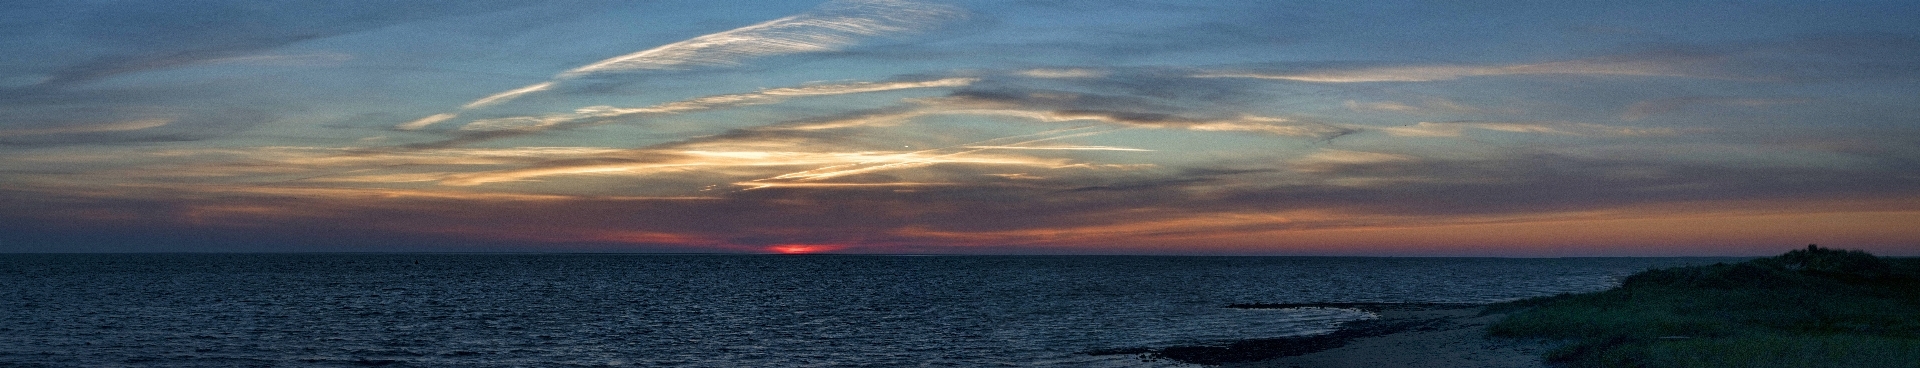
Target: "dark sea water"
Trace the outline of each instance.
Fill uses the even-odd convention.
[[[1340,309],[1247,310],[1223,308],[1232,303],[1360,302],[1485,302],[1608,288],[1624,276],[1648,268],[1723,261],[1697,258],[1595,258],[1573,259],[1030,256],[911,256],[292,254],[147,254],[139,255],[0,255],[0,366],[667,366],[704,367],[1101,366],[1126,367],[1174,365],[1125,355],[1087,355],[1092,350],[1212,343],[1328,332],[1338,322],[1371,317],[1364,312]]]

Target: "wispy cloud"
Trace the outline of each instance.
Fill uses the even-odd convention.
[[[964,148],[981,149],[1020,150],[1080,150],[1103,151],[1123,151],[1150,152],[1154,150],[1121,147],[1103,146],[1006,146],[967,146]]]
[[[550,81],[530,85],[523,87],[502,92],[479,99],[462,106],[465,109],[472,109],[491,105],[510,100],[519,96],[552,88],[556,82]]]
[[[1194,74],[1196,78],[1248,78],[1320,83],[1411,82],[1437,81],[1482,76],[1521,75],[1658,76],[1705,77],[1688,71],[1689,66],[1705,61],[1692,59],[1654,59],[1606,58],[1542,63],[1483,66],[1473,65],[1419,65],[1372,67],[1282,73],[1251,71],[1207,71]]]
[[[1066,161],[1055,159],[1038,159],[1027,157],[978,155],[994,148],[972,148],[979,146],[1003,145],[1016,146],[1106,133],[1114,129],[1101,127],[1083,126],[992,139],[955,146],[883,156],[878,158],[783,174],[763,179],[754,180],[749,183],[812,182],[848,176],[953,163],[1033,165],[1049,167],[1061,167],[1067,165]],[[766,187],[756,186],[752,190]]]
[[[269,65],[274,66],[313,66],[336,65],[354,59],[354,55],[334,52],[323,52],[321,53],[289,54],[271,54],[240,56],[204,60],[203,64]]]
[[[1090,78],[1095,78],[1107,76],[1107,72],[1095,69],[1079,68],[1060,68],[1056,69],[1044,68],[1038,69],[1030,69],[1017,72],[1017,75],[1036,78],[1065,79]]]
[[[1804,98],[1737,98],[1715,97],[1683,97],[1641,101],[1628,106],[1626,110],[1621,115],[1621,119],[1629,121],[1636,121],[1645,119],[1649,117],[1678,110],[1691,106],[1706,106],[1710,105],[1747,107],[1754,108],[1781,105],[1806,103],[1812,100]]]
[[[1215,69],[1190,74],[1197,78],[1245,78],[1320,83],[1427,82],[1486,76],[1553,75],[1640,77],[1674,77],[1744,81],[1851,80],[1870,78],[1912,78],[1920,60],[1920,42],[1907,36],[1888,34],[1846,34],[1778,40],[1768,40],[1717,45],[1672,45],[1639,52],[1548,62],[1481,65],[1473,64],[1411,64],[1338,67],[1286,68],[1282,70],[1243,69]]]
[[[1443,113],[1474,113],[1483,112],[1483,109],[1442,98],[1434,97],[1422,98],[1419,103],[1407,103],[1396,101],[1385,101],[1363,102],[1352,100],[1345,101],[1344,106],[1350,110],[1357,111],[1380,111],[1411,114],[1432,112]]]
[[[395,129],[404,130],[418,130],[439,122],[447,121],[459,115],[452,113],[439,113],[395,126]]]
[[[549,164],[513,169],[446,175],[438,181],[441,185],[470,186],[494,183],[524,181],[547,177],[575,175],[605,175],[644,176],[683,173],[691,171],[740,175],[775,173],[795,167],[815,166],[819,169],[779,174],[768,178],[742,182],[738,185],[760,188],[802,183],[835,184],[821,181],[838,177],[944,164],[1033,166],[1038,167],[1064,167],[1073,164],[1067,160],[1021,156],[979,154],[975,151],[948,152],[944,151],[887,152],[781,151],[719,151],[644,149],[628,154],[648,157],[643,159],[622,159],[556,160]],[[847,184],[878,185],[882,183],[837,183]]]
[[[1051,91],[963,91],[947,97],[917,100],[923,107],[923,113],[992,115],[1017,117],[1049,122],[1090,121],[1136,127],[1201,131],[1242,132],[1326,140],[1357,132],[1354,128],[1345,127],[1304,119],[1243,114],[1225,117],[1194,117],[1165,112],[1139,111],[1156,107],[1150,105],[1130,108],[1098,96],[1086,96],[1074,93]]]
[[[295,43],[378,29],[393,25],[432,19],[510,10],[532,5],[528,3],[478,1],[414,4],[410,6],[364,7],[352,2],[324,3],[292,3],[264,6],[252,1],[205,1],[188,8],[161,4],[67,4],[58,11],[74,13],[66,16],[16,19],[52,23],[43,25],[52,29],[72,29],[80,42],[95,45],[95,49],[78,55],[93,55],[89,60],[62,66],[36,85],[43,88],[62,88],[127,74],[208,64],[331,65],[353,58],[348,54],[330,52],[293,54],[263,52]],[[39,54],[57,60],[58,54]],[[9,50],[23,53],[34,50]]]
[[[576,112],[576,116],[568,116],[566,121],[588,118],[607,118],[638,114],[659,114],[682,113],[731,107],[777,103],[797,97],[826,96],[891,91],[908,89],[962,87],[977,82],[978,78],[945,78],[941,79],[918,81],[871,82],[842,83],[767,89],[749,93],[717,95],[673,102],[641,108],[620,108],[608,106],[596,106],[583,108]]]
[[[550,89],[562,81],[600,73],[735,65],[752,58],[789,54],[837,51],[872,37],[906,35],[934,28],[951,21],[966,18],[966,12],[956,7],[897,0],[835,0],[809,12],[694,38],[600,61],[565,71],[547,81],[490,95],[464,105],[461,109],[473,109],[506,102],[527,94]]]
[[[715,197],[691,196],[592,196],[459,191],[374,188],[285,187],[252,186],[230,185],[198,189],[230,193],[275,196],[297,196],[310,199],[355,200],[370,198],[401,199],[428,199],[490,201],[558,202],[575,201],[586,199],[618,201],[695,201],[720,199]],[[152,188],[179,189],[165,186],[154,186]]]
[[[1617,126],[1587,123],[1557,122],[1488,122],[1462,121],[1460,122],[1421,122],[1410,126],[1382,127],[1368,128],[1397,136],[1422,137],[1459,137],[1469,129],[1519,133],[1579,136],[1661,136],[1678,134],[1679,130],[1665,127],[1645,128]]]
[[[160,127],[172,123],[175,119],[167,118],[152,118],[110,123],[75,125],[40,128],[0,129],[0,137],[12,137],[38,135],[111,132],[135,131]]]
[[[461,130],[476,131],[503,130],[534,131],[556,127],[582,124],[633,115],[650,114],[678,114],[725,108],[779,103],[794,98],[880,92],[910,89],[962,87],[975,82],[977,78],[946,78],[932,80],[910,81],[841,83],[767,89],[756,92],[708,96],[637,108],[627,108],[608,106],[591,106],[578,109],[572,113],[498,118],[475,121],[463,126]],[[452,118],[450,114],[439,114],[404,124],[395,128],[406,129],[416,129]]]
[[[958,185],[977,186],[972,184],[950,183],[899,182],[869,183],[833,183],[811,182],[784,182],[750,181],[733,183],[732,185],[748,187],[752,189],[777,188],[860,188],[887,187],[916,187],[939,186],[954,186]]]
[[[1323,149],[1299,159],[1294,163],[1326,163],[1349,164],[1364,164],[1388,162],[1408,162],[1419,161],[1417,157],[1401,154],[1395,154],[1333,149]]]
[[[369,153],[379,159],[353,156],[344,159],[361,162],[445,156],[453,162],[469,162],[475,165],[509,165],[517,167],[454,173],[379,177],[389,179],[434,180],[443,185],[466,186],[534,180],[545,177],[583,175],[656,176],[698,172],[737,177],[762,177],[750,182],[767,184],[815,182],[841,177],[945,164],[966,165],[1003,165],[1052,168],[1070,167],[1077,164],[1065,159],[987,153],[988,151],[1025,149],[1134,150],[1125,148],[1089,146],[1026,146],[1032,144],[1097,134],[1113,130],[1109,127],[1087,126],[993,139],[949,147],[911,151],[881,151],[844,147],[809,138],[811,130],[790,130],[774,125],[630,150],[558,150],[527,153],[550,159],[529,161],[488,150],[433,150],[428,153]],[[370,178],[365,175],[335,175],[342,179]],[[815,169],[793,172],[793,167],[811,167]],[[754,185],[755,189],[775,185]]]
[[[567,71],[560,77],[572,77],[595,73],[647,69],[672,69],[693,66],[717,66],[734,65],[745,59],[764,56],[837,50],[854,44],[867,37],[908,33],[922,31],[965,16],[965,12],[954,7],[895,0],[841,1],[829,2],[815,11],[703,36],[601,61]]]

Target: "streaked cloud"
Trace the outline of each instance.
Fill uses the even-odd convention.
[[[963,10],[948,6],[897,0],[834,0],[810,12],[698,37],[600,61],[565,71],[547,81],[486,96],[462,106],[463,109],[474,109],[505,102],[527,94],[547,90],[562,81],[599,73],[694,67],[731,66],[752,58],[788,54],[835,51],[872,37],[909,34],[930,29],[967,16]]]
[[[746,187],[750,189],[779,188],[863,188],[886,187],[914,187],[945,186],[968,185],[959,183],[938,183],[904,182],[864,183],[830,183],[808,182],[780,182],[758,181],[732,183],[733,185]]]
[[[1110,106],[1096,98],[1072,93],[1054,92],[1020,92],[998,91],[983,93],[975,91],[964,91],[942,99],[928,99],[917,101],[931,110],[948,113],[1010,116],[1050,122],[1093,121],[1139,127],[1201,131],[1248,132],[1282,136],[1311,138],[1325,140],[1353,133],[1355,129],[1302,119],[1251,115],[1224,117],[1191,117],[1167,113],[1121,110],[1122,106]]]
[[[978,149],[1020,150],[1078,150],[1101,151],[1121,151],[1144,152],[1151,152],[1152,150],[1122,147],[1102,146],[965,146],[965,148]]]
[[[1092,78],[1105,77],[1107,73],[1100,70],[1081,68],[1073,68],[1051,69],[1041,68],[1043,69],[1030,69],[1019,71],[1018,75],[1037,78]]]
[[[1418,161],[1417,157],[1407,155],[1331,149],[1323,149],[1299,159],[1296,163],[1322,163],[1345,164],[1365,164],[1389,162],[1409,162]]]
[[[1421,122],[1410,126],[1382,127],[1370,128],[1396,136],[1421,137],[1459,137],[1469,130],[1481,130],[1505,132],[1581,136],[1617,136],[1621,137],[1674,135],[1680,133],[1679,129],[1662,127],[1648,128],[1628,127],[1586,123],[1556,122],[1480,122],[1464,121],[1462,122]]]
[[[918,32],[964,17],[966,13],[955,7],[896,0],[838,0],[824,5],[812,12],[778,19],[718,33],[706,35],[601,61],[567,71],[561,77],[573,77],[592,73],[652,69],[669,69],[693,66],[721,66],[734,65],[745,59],[764,56],[837,50],[854,44],[868,37]]]
[[[858,161],[852,161],[810,170],[787,173],[763,179],[752,180],[751,183],[771,183],[812,182],[856,175],[870,174],[894,170],[912,169],[936,165],[957,164],[972,164],[1034,166],[1049,168],[1059,168],[1071,166],[1067,161],[1059,159],[1039,159],[1023,156],[1010,156],[979,154],[984,148],[949,153],[943,152],[920,152],[896,155],[886,155]]]
[[[1636,102],[1629,106],[1621,115],[1621,120],[1632,121],[1642,120],[1652,116],[1679,110],[1691,106],[1729,106],[1753,108],[1761,108],[1771,106],[1812,102],[1809,98],[1727,98],[1705,97],[1680,97]]]
[[[1432,97],[1426,97],[1415,103],[1408,103],[1397,101],[1381,101],[1363,102],[1352,100],[1345,101],[1344,106],[1350,110],[1357,111],[1380,111],[1400,113],[1449,113],[1453,114],[1472,113],[1481,113],[1486,111],[1483,109],[1442,98]]]
[[[118,76],[209,64],[331,65],[352,57],[340,52],[278,53],[272,49],[312,40],[371,31],[390,26],[479,13],[512,10],[532,5],[522,2],[478,1],[419,4],[404,7],[370,6],[354,2],[317,3],[290,1],[263,8],[256,1],[204,1],[191,8],[151,5],[107,4],[73,4],[49,9],[15,9],[20,16],[9,21],[21,25],[21,36],[38,36],[99,46],[83,52],[48,53],[36,48],[15,48],[16,53],[56,60],[78,57],[79,61],[46,70],[50,74],[34,85],[40,88],[62,89]],[[46,49],[67,49],[50,44]]]
[[[161,127],[172,123],[175,119],[167,118],[152,118],[110,123],[72,125],[54,127],[34,128],[0,129],[0,137],[10,137],[39,135],[134,131]]]
[[[1056,168],[1071,165],[1070,161],[1019,156],[980,154],[990,148],[975,149],[952,149],[905,152],[729,151],[673,150],[649,150],[635,151],[628,154],[643,153],[650,159],[615,159],[567,161],[557,160],[551,165],[537,165],[527,168],[480,172],[447,176],[438,182],[445,185],[466,186],[503,182],[528,180],[544,177],[570,175],[614,175],[643,176],[692,170],[750,173],[784,169],[796,166],[817,166],[821,168],[774,175],[753,182],[774,184],[791,181],[810,182],[845,176],[945,164],[1004,165]]]
[[[563,195],[484,192],[470,192],[435,190],[419,190],[372,188],[281,187],[239,186],[223,186],[216,188],[229,193],[274,196],[299,196],[304,198],[352,200],[375,199],[420,199],[486,201],[499,202],[566,202],[588,199],[615,201],[698,201],[720,199],[715,197],[689,196],[656,197],[640,196],[621,196],[587,197]]]
[[[336,65],[354,59],[352,54],[329,52],[320,53],[290,54],[274,54],[252,55],[210,59],[202,62],[206,64],[268,65],[273,66],[323,66]]]
[[[395,126],[394,129],[405,130],[418,130],[439,122],[447,121],[459,115],[452,113],[441,113],[432,115]]]
[[[780,103],[792,98],[879,92],[909,89],[963,87],[978,80],[974,78],[945,78],[932,80],[914,81],[840,83],[766,89],[757,92],[708,96],[638,108],[624,108],[609,106],[591,106],[578,109],[573,113],[487,119],[474,121],[460,128],[468,131],[509,130],[530,131],[590,121],[599,121],[633,115],[650,114],[677,114],[734,107]],[[400,127],[413,129],[448,119],[426,120],[446,114],[440,114],[405,124]]]
[[[597,106],[582,108],[577,113],[593,118],[603,118],[637,114],[659,114],[682,113],[731,107],[777,103],[796,97],[826,96],[891,91],[909,89],[963,87],[979,80],[975,78],[945,78],[936,80],[881,82],[863,82],[813,85],[797,87],[774,88],[748,93],[709,96],[640,108],[620,108],[608,106]]]
[[[523,87],[505,91],[492,95],[481,98],[462,106],[465,109],[472,109],[486,106],[510,100],[519,96],[531,93],[547,90],[553,87],[556,82],[549,81],[530,85]]]
[[[1281,80],[1316,83],[1415,82],[1442,81],[1469,77],[1513,75],[1559,75],[1704,77],[1688,71],[1688,67],[1708,60],[1674,59],[1640,60],[1634,59],[1589,59],[1530,64],[1520,64],[1485,66],[1465,65],[1426,65],[1392,66],[1324,70],[1290,73],[1275,73],[1240,71],[1210,71],[1193,74],[1198,78],[1244,78]]]

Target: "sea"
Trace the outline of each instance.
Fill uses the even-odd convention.
[[[409,367],[637,366],[642,367],[1167,367],[1182,363],[1098,351],[1225,343],[1237,340],[1331,333],[1339,323],[1375,317],[1364,311],[1337,308],[1235,309],[1228,304],[1354,302],[1480,303],[1610,288],[1626,275],[1651,268],[1729,261],[1711,258],[1380,258],[1352,257],[730,255],[589,254],[0,254],[0,366],[95,367]]]

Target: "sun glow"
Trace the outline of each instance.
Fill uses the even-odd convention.
[[[764,248],[775,253],[784,254],[809,254],[834,251],[846,248],[845,246],[837,245],[809,244],[779,244]]]

